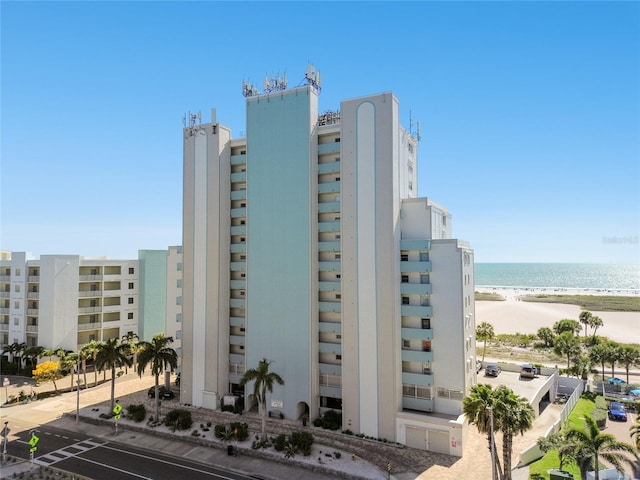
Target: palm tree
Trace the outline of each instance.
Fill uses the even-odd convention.
[[[565,332],[571,332],[572,335],[577,335],[581,329],[580,322],[572,319],[562,319],[555,323],[553,327],[554,332],[559,335]]]
[[[494,416],[497,420],[498,429],[502,432],[503,442],[502,441],[503,451],[503,480],[511,480],[511,470],[513,439],[515,435],[521,435],[532,427],[533,420],[535,416],[533,409],[526,398],[516,395],[511,389],[501,384],[492,394],[494,401],[493,408]]]
[[[580,452],[583,462],[586,460],[591,464],[595,471],[595,480],[599,480],[600,458],[613,465],[620,472],[624,472],[623,463],[628,463],[633,469],[634,465],[633,460],[624,454],[629,454],[637,459],[639,455],[632,446],[623,442],[618,441],[614,435],[601,433],[595,421],[590,415],[585,415],[585,429],[574,428],[567,431],[566,436],[570,443],[565,448]]]
[[[486,350],[486,346],[487,340],[491,340],[495,335],[494,329],[492,325],[487,322],[483,322],[477,326],[476,331],[476,338],[479,340],[484,341],[484,345],[482,357],[482,361],[484,362]]]
[[[79,371],[76,367],[78,362],[79,354],[74,352],[68,351],[60,360],[60,367],[62,371],[69,371],[71,379],[71,391],[75,390],[74,389],[74,376],[77,375],[79,376]]]
[[[630,432],[630,436],[632,439],[635,438],[636,446],[638,448],[640,448],[640,416],[636,418],[636,420],[635,425],[634,425],[629,428]]]
[[[621,352],[621,348],[619,344],[610,340],[606,345],[608,346],[606,361],[611,365],[611,378],[615,377],[615,363],[619,360]]]
[[[604,381],[605,369],[605,363],[608,357],[609,346],[605,344],[599,344],[592,347],[589,352],[589,357],[593,364],[600,364],[602,368],[601,373]]]
[[[546,348],[547,347],[553,346],[553,342],[555,337],[555,335],[551,329],[552,328],[546,327],[542,327],[537,331],[537,335],[544,343]]]
[[[274,382],[284,386],[284,381],[276,372],[269,372],[270,361],[265,358],[258,363],[258,368],[254,368],[247,370],[240,381],[240,385],[243,386],[250,382],[254,381],[254,395],[261,407],[262,421],[262,440],[266,440],[266,429],[267,407],[266,396],[273,391]]]
[[[629,383],[629,370],[632,365],[637,364],[640,360],[640,348],[634,345],[625,345],[620,348],[618,360],[624,365],[626,373],[626,382]]]
[[[139,336],[131,331],[126,334],[122,336],[121,341],[124,344],[128,345],[129,349],[129,354],[132,355],[132,362],[134,366],[138,363],[136,357],[139,347]],[[125,366],[125,374],[129,372]]]
[[[28,347],[26,343],[24,342],[20,343],[16,343],[14,354],[14,358],[18,360],[18,369],[20,372],[23,368],[23,366],[24,354]]]
[[[37,359],[41,356],[42,352],[45,349],[41,346],[31,346],[26,349],[24,353],[24,357],[31,367],[31,368],[35,367],[37,363]]]
[[[590,320],[592,316],[591,312],[584,310],[586,311],[582,311],[579,315],[579,322],[583,324],[584,326],[584,336],[586,339],[587,335],[587,328],[590,324]]]
[[[593,332],[592,337],[595,342],[596,337],[596,333],[598,328],[603,326],[604,325],[603,321],[600,317],[596,316],[592,316],[589,321],[589,326],[593,328]]]
[[[131,366],[131,362],[127,355],[127,349],[126,345],[119,344],[117,338],[111,338],[102,344],[96,356],[95,367],[101,370],[111,369],[111,411],[113,409],[115,398],[115,389],[116,369],[125,365]]]
[[[573,335],[570,331],[565,331],[556,337],[554,344],[554,352],[559,355],[564,355],[567,359],[567,369],[571,368],[570,367],[570,361],[571,357],[579,354],[581,350],[580,347],[579,339]]]
[[[160,415],[159,375],[169,368],[173,369],[177,367],[178,358],[176,351],[167,345],[173,343],[173,337],[166,337],[163,333],[155,334],[150,342],[143,342],[139,343],[139,349],[137,369],[138,374],[141,376],[147,366],[151,365],[151,372],[155,378],[155,392],[156,420]]]
[[[83,345],[79,353],[81,358],[85,389],[88,387],[86,375],[87,359],[91,358],[93,360],[94,372],[94,387],[97,383],[97,369],[95,365],[95,359],[100,347],[100,343],[92,339],[91,341]]]
[[[492,435],[490,422],[491,410],[495,404],[494,391],[490,384],[477,384],[472,387],[468,395],[463,398],[463,412],[471,424],[475,424],[479,432],[487,435],[488,450],[492,451]],[[501,480],[503,476],[498,456],[494,455],[497,471]]]

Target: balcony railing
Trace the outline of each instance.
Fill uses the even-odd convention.
[[[229,364],[229,373],[231,374],[244,375],[246,369],[245,365],[241,364]]]
[[[84,291],[84,290],[78,292],[79,297],[98,297],[102,295],[102,290],[96,290]]]
[[[102,275],[79,275],[79,281],[98,281],[103,279]]]
[[[2,291],[4,292],[0,292],[0,298],[10,298],[10,292],[6,292]]]
[[[102,307],[97,306],[99,307],[79,307],[78,310],[79,313],[94,313],[101,312],[102,308]]]
[[[40,276],[38,275],[32,275],[28,276],[28,282],[34,283],[39,282],[40,282]]]
[[[27,292],[27,298],[32,299],[38,299],[39,297],[39,292]]]
[[[101,322],[92,322],[90,323],[84,323],[78,324],[78,331],[97,330],[101,328]]]
[[[31,333],[37,333],[38,329],[38,326],[36,325],[26,325],[26,332]]]
[[[32,315],[38,315],[39,313],[39,309],[27,309],[27,314]]]

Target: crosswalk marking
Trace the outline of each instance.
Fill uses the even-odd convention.
[[[45,466],[52,465],[68,458],[76,456],[103,445],[103,443],[98,443],[90,439],[80,441],[72,445],[66,446],[57,450],[38,457],[34,459],[34,463]]]

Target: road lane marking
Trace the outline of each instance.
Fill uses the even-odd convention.
[[[77,457],[77,459],[82,460],[86,462],[98,465],[103,468],[108,468],[114,470],[133,476],[146,480],[155,480],[151,477],[146,477],[129,471],[95,461],[81,457]]]
[[[102,446],[103,448],[130,455],[136,456],[147,459],[153,461],[163,463],[169,465],[175,466],[183,469],[187,469],[192,471],[209,475],[226,480],[235,480],[234,478],[212,472],[210,472],[178,463],[173,462],[146,455],[141,454],[117,448],[111,447],[106,444]]]

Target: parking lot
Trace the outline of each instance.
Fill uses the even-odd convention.
[[[544,375],[537,375],[533,378],[520,378],[519,372],[501,371],[497,377],[485,376],[485,371],[483,368],[478,374],[478,383],[490,384],[493,388],[504,385],[511,389],[518,395],[526,398],[530,400],[534,397],[536,393],[544,384],[550,378]]]

